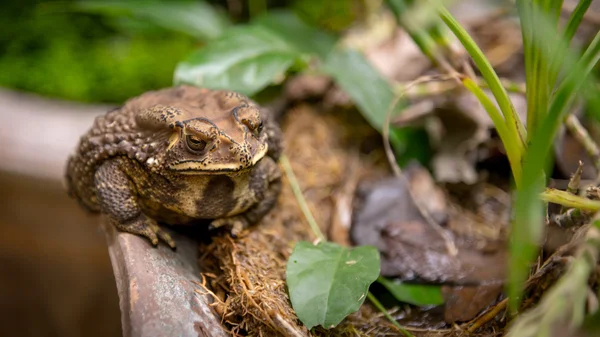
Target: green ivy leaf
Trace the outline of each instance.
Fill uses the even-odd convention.
[[[412,304],[420,306],[427,305],[439,305],[445,303],[441,292],[441,287],[436,285],[432,285],[410,284],[389,280],[383,277],[379,277],[377,281],[383,285],[398,301]]]
[[[285,71],[302,55],[279,35],[264,27],[257,25],[247,25],[235,27],[227,31],[222,37],[203,48],[196,51],[178,65],[175,74],[175,84],[184,83],[214,89],[224,89],[236,91],[251,96],[284,75]]]
[[[136,0],[131,1],[82,1],[74,4],[76,10],[107,15],[118,16],[129,16],[141,19],[166,29],[189,35],[202,40],[210,40],[216,38],[221,35],[229,23],[227,17],[206,2],[198,1],[160,1],[152,0],[148,1]]]
[[[380,271],[380,262],[379,253],[376,248],[368,246],[362,246],[351,249],[329,242],[322,242],[317,245],[302,241],[297,243],[287,263],[286,278],[291,301],[298,317],[309,329],[317,325],[328,328],[336,326],[349,314],[358,310],[367,296],[369,285],[377,279]]]

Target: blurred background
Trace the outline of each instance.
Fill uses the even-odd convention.
[[[62,183],[64,162],[82,134],[90,127],[94,117],[128,98],[150,90],[172,85],[175,64],[201,45],[204,39],[172,26],[171,12],[164,10],[157,15],[156,7],[145,13],[141,2],[96,1],[90,2],[61,1],[3,0],[0,5],[0,304],[0,336],[121,336],[121,330],[117,292],[103,232],[96,226],[96,218],[85,213],[66,195]],[[218,33],[224,22],[241,22],[248,19],[253,9],[243,0],[200,2],[219,14],[205,31]],[[286,1],[259,1],[259,5],[286,6]]]
[[[88,215],[65,192],[62,181],[65,161],[81,136],[91,125],[94,117],[148,90],[172,86],[175,67],[194,51],[219,36],[228,26],[248,21],[268,9],[290,8],[306,22],[328,32],[341,33],[361,18],[362,8],[375,7],[384,0],[211,0],[59,1],[1,0],[0,5],[0,305],[0,336],[121,336],[119,301],[104,235],[98,226],[96,217]],[[398,81],[411,80],[430,65],[414,45],[385,43],[371,51],[369,58],[381,72]],[[508,0],[462,0],[456,16],[477,16],[481,3],[508,3]],[[495,35],[511,36],[511,31],[482,23]],[[595,35],[600,20],[596,13],[591,31]],[[592,6],[598,14],[600,1],[595,1]],[[574,4],[575,0],[565,0],[566,4]],[[517,67],[507,62],[512,71]]]

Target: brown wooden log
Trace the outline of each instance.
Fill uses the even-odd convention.
[[[201,295],[203,289],[193,282],[201,283],[198,265],[198,246],[194,239],[169,231],[177,245],[177,249],[173,250],[163,243],[154,248],[148,240],[142,237],[118,231],[103,219],[103,226],[106,232],[110,255],[119,294],[124,337],[179,336],[185,337],[200,336],[229,336],[221,327],[219,319],[209,305],[212,300],[208,295]]]

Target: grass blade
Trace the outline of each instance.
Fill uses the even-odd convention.
[[[584,16],[592,2],[592,0],[579,0],[577,6],[573,11],[566,26],[564,33],[564,40],[568,43],[570,43],[576,33],[579,26],[582,21]]]
[[[424,27],[416,27],[410,20],[406,20],[406,16],[403,14],[408,12],[415,1],[407,0],[386,0],[387,5],[391,10],[400,26],[405,29],[415,43],[424,54],[435,64],[438,64],[437,59],[438,47],[434,39]]]
[[[551,76],[549,80],[549,85],[553,88],[560,72],[560,66],[564,60],[566,49],[570,44],[582,20],[592,1],[590,0],[580,0],[570,17],[563,34],[562,44],[558,46],[553,53],[553,57],[551,63],[551,67],[555,72],[551,73]]]
[[[564,325],[563,333],[573,337],[578,334],[574,332],[584,321],[586,313],[586,303],[589,295],[588,281],[597,264],[600,247],[598,239],[600,232],[597,227],[591,226],[587,231],[585,241],[570,264],[566,273],[553,285],[547,291],[538,305],[515,319],[511,324],[506,336],[511,337],[534,336],[554,336],[559,335],[550,331],[559,324]]]
[[[527,139],[527,133],[509,97],[498,76],[481,50],[465,30],[450,13],[445,7],[439,5],[438,11],[441,18],[459,40],[471,57],[479,69],[488,85],[498,104],[505,118],[505,123],[510,133],[510,137],[516,138],[513,143],[519,144],[521,154],[525,146],[525,139]]]
[[[557,50],[558,43],[553,39],[549,41],[543,41],[538,38],[537,30],[545,29],[555,37],[558,33],[558,20],[563,0],[535,0],[531,1],[519,0],[517,4],[521,23],[525,58],[526,78],[527,89],[526,93],[527,103],[527,128],[531,138],[533,130],[537,128],[547,113],[550,94],[559,71],[558,64],[552,63],[548,56],[553,54]],[[542,21],[548,23],[545,27],[541,26]]]
[[[515,221],[512,226],[510,252],[508,293],[510,298],[510,306],[513,312],[518,308],[520,301],[521,287],[529,272],[529,265],[536,255],[543,228],[543,204],[539,197],[539,193],[543,190],[544,186],[543,172],[550,161],[552,142],[564,117],[568,113],[568,108],[579,90],[587,81],[587,77],[600,58],[600,33],[598,33],[580,60],[571,70],[569,75],[558,88],[550,105],[548,113],[538,129],[534,130],[528,152],[524,159],[522,184],[518,191],[515,206]]]
[[[588,76],[600,58],[600,31],[594,39],[578,63],[558,88],[550,105],[548,116],[545,118],[544,123],[540,128],[538,144],[539,148],[536,150],[541,150],[540,154],[531,154],[537,160],[542,160],[550,150],[554,137],[568,110],[567,108],[574,99],[574,97],[587,80]]]
[[[520,182],[522,174],[521,165],[521,161],[523,148],[520,145],[517,138],[513,137],[505,123],[504,119],[492,101],[480,87],[470,78],[463,78],[462,82],[465,87],[466,88],[473,93],[482,105],[492,120],[506,150],[509,160],[515,182]]]

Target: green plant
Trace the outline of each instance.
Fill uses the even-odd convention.
[[[213,6],[197,1],[96,1],[84,2],[71,0],[52,2],[35,0],[26,6],[13,0],[3,2],[0,17],[0,85],[7,87],[70,100],[119,103],[142,92],[167,86],[172,83],[173,69],[180,60],[196,48],[198,44],[220,35],[228,24],[227,18]]]
[[[227,31],[210,45],[197,51],[179,65],[175,74],[175,82],[218,88],[234,89],[249,95],[254,95],[267,87],[284,79],[287,71],[308,71],[329,74],[352,98],[370,124],[378,130],[382,130],[386,111],[394,96],[392,88],[359,52],[339,46],[336,34],[323,31],[302,22],[293,12],[280,10],[257,16],[247,24],[234,27]],[[315,245],[299,242],[288,263],[287,280],[293,305],[299,317],[307,326],[320,325],[327,327],[334,326],[349,313],[356,311],[366,296],[367,286],[378,278],[378,253],[373,247],[362,247],[352,250],[327,242],[320,236],[321,243]],[[356,289],[353,295],[328,292],[326,298],[331,298],[333,303],[343,303],[340,299],[350,296],[360,300],[351,302],[346,306],[329,306],[319,302],[322,298],[306,294],[306,283],[315,287],[314,280],[321,280],[318,286],[325,289]],[[402,154],[412,134],[405,130],[394,130],[391,139],[398,153]],[[310,268],[324,259],[346,268],[337,268],[337,272],[326,277],[321,268]],[[423,290],[424,296],[439,292],[439,287]],[[348,264],[342,256],[349,256],[357,263]],[[407,300],[421,297],[410,291]],[[324,312],[315,312],[315,308],[327,308]],[[396,288],[411,287],[404,285],[389,285]],[[313,232],[318,233],[318,226],[312,224]],[[345,273],[354,273],[352,277],[344,277]],[[376,269],[362,267],[365,263]],[[395,294],[406,294],[399,290]],[[313,223],[308,215],[309,223]]]
[[[527,121],[520,120],[502,82],[479,47],[440,1],[386,0],[386,5],[396,16],[398,24],[405,28],[424,54],[473,94],[489,114],[505,147],[513,175],[516,193],[510,237],[510,276],[507,288],[513,313],[518,307],[523,285],[530,272],[530,266],[536,256],[543,229],[543,201],[550,201],[569,207],[592,211],[600,210],[600,203],[561,191],[545,189],[546,172],[550,161],[550,149],[558,129],[576,99],[582,98],[597,105],[597,84],[589,75],[600,57],[600,32],[582,55],[568,47],[591,1],[582,0],[573,12],[565,28],[559,28],[558,21],[562,1],[544,0],[517,0],[524,44],[526,73]],[[228,88],[254,95],[268,87],[282,82],[288,73],[299,72],[323,73],[331,76],[339,87],[346,91],[369,123],[377,130],[384,131],[387,110],[396,100],[394,86],[376,72],[362,54],[339,43],[341,36],[337,27],[328,31],[318,28],[322,8],[312,8],[309,14],[303,6],[297,7],[316,21],[310,26],[290,10],[268,11],[263,1],[255,1],[252,19],[246,24],[223,28],[221,33],[210,35],[211,42],[180,62],[175,73],[174,83],[185,83],[212,88]],[[368,298],[380,308],[379,302],[368,291],[368,285],[377,278],[378,270],[361,265],[361,261],[376,262],[375,250],[362,247],[352,250],[327,243],[308,211],[303,209],[319,244],[299,243],[288,265],[288,283],[291,295],[305,287],[304,283],[325,276],[310,265],[324,259],[337,266],[355,266],[357,283],[350,285],[356,291],[348,296],[357,298],[355,305],[338,308],[327,305],[326,312],[310,315],[315,302],[302,302],[301,307],[297,306],[296,295],[292,295],[292,302],[299,316],[309,327],[320,324],[327,327],[334,325]],[[379,279],[401,301],[419,304],[440,302],[439,287],[414,289]],[[473,78],[469,64],[454,64],[449,61],[452,51],[448,38],[452,33],[467,51],[483,79]],[[389,139],[401,163],[406,159],[409,144],[415,135],[410,130],[391,128]],[[341,274],[333,273],[321,284],[331,289],[349,277],[339,277],[355,271],[340,268]],[[590,268],[582,268],[579,277],[588,277]],[[349,22],[344,16],[338,21],[343,28]],[[391,112],[395,113],[404,106],[401,101]],[[486,95],[483,89],[489,89],[494,99]],[[296,185],[295,192],[301,201],[301,192]],[[190,28],[174,27],[167,23],[172,29],[186,30]],[[144,11],[145,17],[158,17]],[[462,67],[465,75],[455,69]],[[326,296],[338,296],[329,291]]]
[[[459,40],[477,65],[503,114],[503,119],[495,106],[471,78],[461,77],[462,82],[479,100],[490,116],[506,148],[516,185],[515,219],[512,225],[510,251],[510,274],[508,286],[511,307],[515,313],[521,297],[522,285],[529,273],[531,263],[536,256],[544,227],[542,199],[570,207],[598,211],[598,205],[586,199],[554,190],[545,190],[545,171],[549,163],[551,145],[559,127],[583,86],[596,87],[588,76],[600,58],[599,46],[600,32],[580,57],[576,52],[568,50],[568,46],[575,33],[583,15],[591,1],[581,1],[573,12],[564,31],[558,28],[558,20],[563,1],[517,0],[524,44],[528,109],[527,132],[523,127],[499,79],[481,51],[468,34],[441,4],[436,5],[440,18]],[[421,48],[428,48],[423,52],[439,60],[440,56],[431,44],[420,43]],[[407,6],[408,1],[391,0],[387,3],[393,8]],[[399,23],[403,23],[403,16],[397,15]],[[559,78],[560,72],[569,74],[563,78]],[[595,99],[585,91],[588,100]],[[431,41],[432,37],[419,37]],[[589,273],[581,275],[587,280]]]

